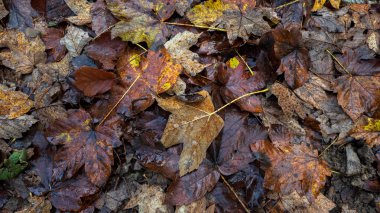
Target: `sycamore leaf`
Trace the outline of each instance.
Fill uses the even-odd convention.
[[[77,16],[72,16],[67,18],[68,21],[77,25],[83,25],[91,23],[92,19],[90,12],[92,4],[90,3],[86,0],[65,0],[65,1],[68,6]]]
[[[322,9],[324,5],[326,2],[326,0],[315,0],[312,10],[312,11],[316,11]],[[341,0],[329,0],[331,5],[332,5],[334,8],[339,9],[340,4]]]
[[[8,119],[0,117],[0,138],[7,139],[16,138],[20,138],[22,137],[22,133],[27,131],[33,124],[37,122],[37,121],[33,116],[29,115],[24,115],[14,119]]]
[[[373,147],[379,145],[380,145],[380,121],[379,119],[375,119],[364,116],[363,116],[358,119],[353,128],[349,131],[350,136],[355,138],[356,139],[364,139],[368,146]]]
[[[12,119],[19,117],[28,112],[33,106],[33,101],[29,99],[27,95],[19,91],[14,91],[2,89],[1,84],[0,87],[0,116],[5,116],[5,118]]]
[[[32,39],[28,39],[23,33],[16,30],[5,30],[0,32],[0,47],[6,47],[10,50],[4,50],[0,51],[0,59],[3,65],[15,70],[17,72],[23,74],[27,74],[31,72],[36,64],[40,63],[44,63],[46,59],[45,48],[44,44],[39,37]]]
[[[75,81],[74,85],[83,92],[86,96],[91,96],[89,97],[95,96],[95,95],[104,93],[111,89],[115,81],[116,75],[110,72],[107,72],[103,70],[85,66],[78,69],[75,73]]]
[[[345,112],[350,116],[353,121],[356,121],[361,115],[365,114],[370,115],[378,109],[378,101],[380,98],[380,62],[377,60],[370,60],[368,61],[360,60],[353,51],[344,52],[344,55],[338,59],[348,73],[342,70],[343,75],[336,79],[335,88],[338,94],[337,95],[338,102]]]
[[[81,109],[77,110],[68,110],[68,117],[56,120],[47,130],[45,135],[48,137],[49,142],[55,145],[64,145],[59,149],[58,149],[54,157],[53,179],[55,182],[69,179],[75,176],[83,166],[86,175],[92,184],[99,186],[104,185],[111,173],[111,167],[113,164],[113,147],[116,147],[120,145],[119,136],[114,130],[106,126],[98,126],[94,129],[91,128],[92,124],[92,119],[88,113]]]
[[[159,2],[155,3],[147,0],[132,0],[127,2],[119,0],[106,0],[108,9],[112,12],[112,14],[121,20],[113,28],[111,32],[113,38],[118,36],[124,41],[130,41],[135,44],[142,42],[147,42],[148,47],[152,47],[154,43],[156,48],[165,42],[168,35],[168,30],[165,24],[161,22],[169,18],[174,12],[175,8],[170,2],[166,5]]]
[[[26,150],[22,150],[20,151],[16,151],[11,154],[8,159],[5,160],[0,166],[0,181],[9,180],[14,178],[18,176],[28,165],[27,161],[26,163],[27,158],[27,154]]]
[[[185,176],[178,178],[171,184],[167,190],[166,200],[169,204],[174,205],[187,205],[198,199],[202,198],[206,193],[212,190],[220,178],[220,174],[207,159],[199,166],[199,169],[190,173]]]
[[[161,108],[172,113],[170,116],[162,137],[161,142],[166,148],[183,142],[183,150],[181,154],[179,163],[180,177],[198,168],[206,156],[206,150],[219,133],[223,126],[223,119],[216,115],[206,116],[214,111],[214,107],[210,96],[205,90],[198,93],[205,97],[205,100],[199,103],[184,103],[173,97],[165,99],[161,98],[157,98],[158,103]]]
[[[91,39],[87,32],[77,27],[73,26],[69,26],[67,29],[66,35],[60,40],[61,45],[65,45],[68,50],[70,55],[73,57],[80,55],[84,47]]]
[[[137,211],[142,213],[161,212],[167,212],[171,211],[169,206],[164,204],[165,196],[165,194],[160,186],[143,184],[145,185],[140,185],[137,191],[133,194],[131,199],[129,201],[124,208],[125,209],[129,209],[134,207],[138,205],[139,207],[139,211]]]
[[[202,71],[207,65],[199,63],[199,55],[189,50],[191,46],[196,44],[201,34],[195,34],[189,31],[183,31],[185,32],[179,33],[170,40],[165,43],[165,47],[171,55],[175,63],[182,65],[185,71],[192,76],[194,76],[198,73]]]

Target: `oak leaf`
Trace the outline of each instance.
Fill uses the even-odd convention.
[[[95,96],[95,95],[104,93],[111,89],[115,81],[116,75],[110,72],[107,72],[103,70],[85,66],[78,69],[75,73],[75,81],[74,85],[83,92],[86,96],[91,96],[89,97]]]
[[[343,56],[338,58],[343,67],[345,67],[345,71],[342,71],[343,75],[336,79],[335,84],[335,90],[338,92],[337,96],[338,102],[345,112],[350,116],[353,121],[356,121],[361,115],[366,114],[370,116],[373,113],[378,109],[378,101],[380,98],[380,62],[375,60],[364,61],[358,58],[355,52],[352,51],[344,52]]]
[[[97,126],[96,128],[92,128],[92,119],[88,113],[80,109],[78,110],[68,110],[68,118],[59,119],[54,122],[48,129],[45,134],[48,138],[49,142],[55,145],[64,145],[58,149],[54,157],[53,179],[55,182],[69,179],[75,176],[83,166],[86,175],[91,183],[97,186],[102,186],[107,180],[111,173],[111,167],[113,163],[113,148],[120,145],[119,136],[114,130],[106,126]]]
[[[14,91],[2,89],[1,84],[0,86],[0,116],[5,116],[5,118],[12,119],[19,117],[28,112],[33,106],[33,101],[29,99],[28,95],[25,94],[19,91]]]
[[[0,47],[6,47],[10,50],[4,50],[0,51],[0,59],[3,65],[15,70],[17,72],[23,74],[27,74],[31,72],[36,64],[40,63],[44,63],[46,59],[45,48],[44,44],[39,37],[32,39],[28,39],[25,34],[19,31],[15,30],[5,30],[0,32]]]
[[[206,150],[222,129],[224,123],[222,118],[215,114],[207,116],[215,110],[210,96],[205,90],[198,93],[199,94],[206,97],[205,100],[199,103],[190,103],[188,104],[180,101],[173,97],[167,99],[157,98],[158,103],[161,108],[172,113],[170,116],[162,137],[161,142],[166,148],[180,143],[183,143],[184,148],[181,154],[179,163],[180,177],[198,168],[206,156]]]
[[[90,4],[87,0],[65,0],[65,1],[68,6],[77,16],[71,16],[67,18],[66,19],[70,22],[77,25],[83,25],[91,23],[92,19],[90,12],[92,6],[91,2]]]

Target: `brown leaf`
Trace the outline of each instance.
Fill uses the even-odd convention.
[[[13,91],[5,89],[0,85],[0,116],[5,116],[5,118],[12,119],[19,117],[23,115],[29,111],[32,107],[33,105],[33,101],[31,101],[27,95],[19,91]]]
[[[216,204],[215,212],[226,212],[243,213],[245,212],[238,200],[236,198],[234,194],[229,190],[225,184],[218,182],[215,187],[210,193],[211,201],[212,203]]]
[[[380,145],[380,133],[379,135],[380,129],[380,121],[377,119],[370,118],[365,116],[363,116],[358,119],[353,128],[349,131],[350,136],[355,138],[356,139],[364,139],[368,146],[373,147],[379,145]]]
[[[91,12],[92,18],[92,22],[91,27],[92,25],[92,30],[98,35],[102,34],[102,33],[108,29],[117,22],[117,19],[113,17],[111,13],[107,8],[105,2],[105,0],[98,0],[93,4],[92,5]]]
[[[353,51],[344,52],[344,55],[338,59],[349,73],[343,72],[342,76],[336,79],[335,86],[337,93],[338,102],[346,113],[350,116],[353,121],[356,121],[361,115],[366,114],[370,116],[372,114],[378,109],[378,101],[380,98],[380,62],[375,60],[373,61],[364,61],[359,59]]]
[[[65,55],[66,51],[66,47],[64,46],[60,43],[60,39],[64,37],[64,30],[57,28],[48,28],[43,33],[41,38],[45,44],[46,48],[48,51],[48,61],[60,61]]]
[[[105,69],[113,69],[115,66],[117,61],[120,56],[124,51],[126,47],[126,43],[117,38],[113,39],[111,39],[110,33],[104,33],[84,49],[86,51],[88,56],[93,59],[101,63],[104,70]]]
[[[161,98],[157,98],[158,103],[161,108],[172,113],[170,116],[163,135],[161,139],[162,144],[166,147],[169,147],[183,142],[184,147],[180,157],[179,165],[180,173],[180,177],[198,168],[206,156],[206,150],[222,129],[224,123],[222,118],[215,114],[210,116],[207,115],[215,110],[209,94],[205,90],[198,93],[207,98],[203,102],[188,104],[180,101],[173,97],[165,99]]]
[[[75,81],[74,85],[86,95],[91,97],[96,95],[105,93],[106,92],[111,89],[115,81],[116,76],[112,73],[111,72],[107,72],[103,70],[85,66],[78,69],[75,73]]]
[[[0,47],[6,47],[10,49],[1,51],[0,52],[0,59],[3,65],[16,70],[16,72],[23,74],[27,74],[31,72],[36,64],[40,63],[44,63],[46,59],[45,48],[44,44],[39,37],[32,39],[28,39],[23,33],[16,30],[5,30],[0,32]]]
[[[33,20],[35,18],[39,15],[38,14],[33,8],[31,5],[31,1],[29,0],[12,0],[10,1],[6,1],[10,4],[8,4],[9,10],[9,20],[7,24],[7,28],[16,29],[23,31],[28,27],[32,28],[34,27]]]
[[[51,212],[52,206],[49,200],[46,200],[45,197],[42,197],[32,196],[28,198],[28,200],[30,204],[28,207],[20,211],[15,212],[17,213],[49,213]]]
[[[4,5],[3,1],[0,1],[0,21],[2,19],[10,13],[6,10],[6,9]]]
[[[328,213],[337,206],[337,205],[322,194],[319,194],[315,201],[313,202],[309,202],[307,198],[305,196],[301,196],[295,191],[290,194],[285,196],[281,196],[281,201],[283,209],[280,209],[280,211],[286,211],[298,213],[304,213],[313,212]]]
[[[90,12],[92,3],[90,3],[86,0],[65,0],[65,1],[68,6],[77,16],[72,16],[67,18],[68,21],[74,24],[79,25],[84,25],[90,23],[91,23],[92,19]]]
[[[250,92],[256,91],[262,89],[266,86],[266,82],[267,78],[265,74],[259,71],[255,72],[253,76],[248,72],[245,63],[240,59],[242,58],[234,57],[227,61],[226,66],[220,66],[218,72],[218,80],[225,85],[222,89],[222,95],[226,102],[229,102],[237,98]],[[246,97],[239,100],[236,103],[241,109],[253,113],[262,112],[261,102],[258,96],[252,95],[253,96]]]
[[[49,142],[55,145],[64,145],[57,152],[54,157],[53,180],[58,181],[69,179],[76,175],[83,166],[86,175],[91,183],[97,186],[101,186],[105,184],[111,173],[111,167],[113,164],[113,147],[116,147],[120,145],[119,136],[110,128],[106,126],[98,126],[94,129],[91,128],[92,120],[89,114],[83,110],[68,110],[68,118],[56,120],[47,130],[45,134],[48,138]]]
[[[198,200],[188,205],[177,206],[175,212],[176,213],[194,213],[203,212],[207,213],[206,210],[207,204],[207,200],[204,196],[204,198]]]
[[[139,207],[138,213],[139,212],[143,213],[158,212],[168,212],[170,211],[170,207],[164,204],[165,196],[164,192],[160,186],[143,184],[145,185],[140,185],[140,186],[129,201],[124,208],[125,209],[129,209],[134,207],[138,205]]]
[[[60,40],[60,44],[65,45],[66,47],[69,52],[70,56],[75,57],[80,55],[84,47],[91,39],[87,32],[77,27],[70,25],[67,29],[66,35]]]
[[[22,133],[27,131],[33,124],[37,122],[37,121],[33,116],[29,115],[24,115],[14,119],[9,119],[1,118],[0,116],[0,138],[7,139],[16,138],[20,138],[22,137]]]
[[[174,205],[187,205],[198,199],[202,198],[205,194],[213,189],[215,185],[218,181],[220,176],[219,172],[214,169],[211,163],[206,159],[200,166],[197,170],[190,173],[175,180],[169,187],[167,191],[167,195],[166,200],[169,204]]]

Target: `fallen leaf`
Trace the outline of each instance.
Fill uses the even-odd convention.
[[[92,123],[92,119],[88,113],[81,109],[77,110],[68,110],[68,118],[57,119],[46,131],[45,135],[48,137],[49,142],[55,145],[64,145],[59,149],[58,149],[54,157],[53,180],[55,182],[69,179],[75,176],[83,166],[85,173],[91,183],[97,186],[101,186],[105,184],[111,173],[111,167],[113,164],[113,148],[120,145],[119,136],[110,128],[106,126],[98,126],[93,129],[91,127]]]
[[[218,181],[220,177],[220,173],[214,169],[211,163],[207,159],[199,166],[198,170],[192,172],[173,181],[167,190],[166,198],[166,202],[172,205],[187,205],[198,199],[202,198],[205,194],[213,189],[215,185]]]
[[[90,10],[92,17],[92,29],[98,36],[107,30],[117,22],[117,19],[113,17],[111,12],[107,9],[107,4],[106,6],[105,0],[97,0],[96,2],[92,4],[91,11]]]
[[[63,21],[65,17],[71,16],[75,15],[68,6],[65,2],[64,0],[50,0],[45,2],[46,7],[46,11],[42,11],[42,13],[45,13],[48,20],[49,21],[54,21],[59,22]]]
[[[356,121],[361,115],[365,114],[370,115],[378,109],[378,101],[380,98],[380,64],[377,60],[368,61],[360,60],[353,51],[344,52],[344,55],[338,59],[348,73],[343,71],[342,75],[335,80],[335,90],[338,92],[337,96],[338,102],[345,112],[350,116],[353,121]]]
[[[189,8],[190,10],[191,5],[193,2],[193,0],[176,0],[175,3],[175,7],[176,11],[179,15],[184,16],[186,12],[187,12]]]
[[[379,145],[380,145],[380,133],[379,135],[380,129],[380,121],[377,119],[370,118],[365,116],[361,116],[356,122],[353,128],[349,131],[350,136],[355,138],[356,139],[361,140],[359,139],[364,139],[368,146],[373,147]]]
[[[306,24],[310,27],[311,27],[319,28],[325,32],[337,33],[341,33],[346,32],[345,23],[339,17],[339,15],[333,11],[327,8],[324,8],[312,14],[310,18],[307,22]]]
[[[110,90],[115,82],[115,78],[116,78],[115,74],[103,70],[85,66],[75,71],[75,81],[74,85],[86,95],[91,97],[100,94],[102,94]]]
[[[316,11],[322,9],[322,8],[324,5],[326,1],[327,0],[315,0],[312,10],[312,11]],[[339,9],[340,4],[341,0],[329,0],[330,3],[334,8]]]
[[[123,54],[125,49],[126,49],[126,43],[117,38],[113,39],[111,39],[110,33],[104,33],[95,40],[89,45],[85,48],[85,52],[86,51],[88,56],[96,61],[100,62],[102,65],[103,69],[114,69],[114,68],[119,57]]]
[[[0,181],[3,181],[10,180],[16,177],[28,166],[27,159],[27,154],[26,150],[22,150],[20,151],[15,151],[10,155],[8,159],[4,160],[2,163],[0,167]]]
[[[0,52],[0,59],[3,65],[15,70],[17,72],[23,74],[27,74],[31,72],[36,64],[40,63],[44,63],[46,59],[45,48],[44,44],[39,37],[32,39],[28,39],[22,32],[15,30],[5,30],[0,32],[0,47],[5,47],[10,49],[1,51]]]
[[[91,183],[86,176],[81,175],[72,179],[62,182],[58,182],[57,184],[53,185],[52,190],[49,196],[51,203],[55,208],[61,211],[79,211],[87,206],[89,201],[91,201],[91,197],[95,195],[99,190],[96,186]]]
[[[65,1],[68,6],[77,16],[71,16],[67,18],[66,19],[70,22],[77,25],[83,25],[91,23],[92,19],[90,12],[92,4],[90,3],[86,0],[65,0]]]
[[[28,95],[25,94],[19,91],[3,90],[0,85],[0,116],[5,116],[5,118],[12,119],[19,117],[25,114],[26,113],[31,109],[33,105],[33,101],[29,99]]]
[[[20,211],[15,212],[17,213],[50,213],[52,206],[49,200],[45,200],[47,199],[44,197],[32,196],[28,198],[29,204],[30,202],[29,206]]]
[[[0,117],[0,138],[7,139],[16,138],[20,138],[22,137],[22,133],[28,131],[31,126],[38,121],[32,116],[30,115],[24,115],[14,119],[9,119]]]
[[[69,54],[73,57],[75,57],[80,55],[84,47],[91,39],[87,32],[77,27],[73,26],[69,26],[67,29],[67,33],[66,34],[60,41],[61,44],[66,46],[67,50],[68,48]]]
[[[220,0],[208,0],[195,6],[186,13],[186,16],[193,24],[203,26],[210,26],[219,18],[223,15],[223,11],[224,11],[232,6],[224,3]]]
[[[168,30],[165,24],[161,22],[169,18],[174,12],[174,7],[170,3],[167,5],[160,2],[155,3],[147,0],[134,0],[126,2],[118,0],[106,0],[108,9],[112,12],[112,14],[121,20],[117,23],[116,23],[111,32],[112,38],[119,37],[124,41],[130,41],[135,44],[142,42],[146,42],[149,48],[153,46],[158,47],[165,42],[168,35]],[[165,11],[165,17],[160,17],[161,11]]]
[[[172,39],[165,43],[165,47],[172,57],[175,63],[182,65],[185,71],[192,76],[194,76],[203,70],[207,65],[199,63],[199,55],[189,50],[190,47],[196,44],[201,34],[195,34],[189,31],[185,31],[176,35]]]
[[[31,1],[29,0],[9,0],[11,1],[7,1],[8,5],[9,13],[9,20],[6,28],[17,29],[24,32],[27,27],[33,28],[34,27],[33,20],[35,18],[39,15],[38,14],[33,8],[31,5]]]
[[[66,47],[61,44],[60,41],[64,36],[64,30],[57,28],[47,28],[42,34],[41,38],[45,45],[48,52],[48,61],[60,61],[65,55],[66,51]]]
[[[176,213],[193,213],[206,212],[207,203],[207,199],[204,197],[188,205],[177,206],[175,212]]]
[[[223,212],[223,211],[227,212],[244,213],[245,211],[241,206],[241,205],[232,192],[222,183],[218,182],[215,187],[210,193],[210,202],[216,205],[215,212]]]
[[[246,66],[240,57],[233,57],[227,61],[226,66],[220,66],[218,70],[218,80],[225,86],[222,89],[222,94],[225,101],[229,102],[241,96],[251,92],[257,91],[261,89],[265,88],[267,79],[266,74],[260,71],[254,72],[253,77],[250,72],[246,71]],[[257,95],[253,95],[241,99],[235,102],[241,109],[253,113],[262,112],[262,108],[260,99]]]
[[[4,1],[0,1],[0,20],[7,16],[9,13],[6,9],[3,2]]]
[[[158,212],[168,212],[170,211],[170,207],[164,204],[165,196],[164,192],[160,186],[143,184],[145,185],[141,185],[124,208],[125,209],[129,209],[134,207],[138,205],[139,207],[138,213],[139,212],[143,213]]]
[[[323,213],[328,213],[337,206],[336,205],[336,204],[322,194],[319,194],[317,198],[316,198],[314,202],[309,202],[307,198],[304,196],[302,197],[295,191],[290,194],[285,196],[281,196],[281,202],[283,206],[284,209],[280,210],[282,211],[286,211],[298,213],[318,212]]]
[[[207,98],[203,102],[188,104],[180,101],[173,97],[165,99],[161,98],[157,98],[157,102],[161,108],[172,113],[170,116],[163,135],[161,139],[162,144],[166,147],[169,147],[181,143],[184,145],[183,150],[181,154],[179,164],[180,176],[182,176],[197,169],[206,156],[206,150],[222,129],[224,123],[222,118],[215,114],[210,116],[207,115],[215,110],[209,94],[205,90],[197,93]]]

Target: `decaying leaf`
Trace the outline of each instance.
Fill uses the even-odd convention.
[[[31,0],[12,0],[10,1],[6,1],[9,11],[9,20],[7,24],[7,28],[14,29],[18,29],[22,31],[25,31],[28,27],[32,28],[34,26],[33,23],[33,19],[37,17],[39,15],[38,14],[34,9],[31,4]]]
[[[175,212],[176,213],[191,213],[206,212],[207,203],[207,199],[205,197],[203,198],[198,200],[188,205],[177,206]]]
[[[9,14],[9,13],[6,9],[2,0],[0,2],[0,20]]]
[[[14,119],[9,119],[0,117],[0,138],[7,139],[16,138],[20,138],[22,137],[22,133],[27,131],[33,124],[37,122],[37,121],[33,116],[29,115],[24,115]]]
[[[68,6],[77,16],[72,16],[67,18],[68,21],[77,25],[84,25],[90,23],[91,23],[92,19],[90,12],[92,4],[90,3],[86,0],[65,0],[65,1]]]
[[[172,39],[165,43],[165,47],[172,57],[175,63],[182,65],[185,71],[192,76],[194,76],[198,73],[202,71],[207,65],[199,63],[199,56],[188,49],[192,46],[196,44],[201,34],[195,34],[189,31],[185,31],[178,34],[172,38]]]
[[[152,47],[154,43],[156,48],[161,44],[165,43],[168,32],[166,25],[162,22],[169,18],[174,12],[174,5],[168,5],[157,2],[157,4],[146,0],[133,0],[126,2],[118,0],[106,0],[108,9],[117,17],[121,20],[114,27],[111,32],[113,38],[119,36],[124,41],[130,41],[135,44],[142,42],[147,42],[148,47]],[[165,12],[162,17],[159,15],[163,12]]]
[[[86,96],[91,96],[89,97],[95,96],[95,95],[104,93],[111,89],[115,81],[116,76],[113,73],[98,69],[90,67],[85,66],[78,69],[75,73],[75,86],[83,92]]]
[[[362,117],[358,119],[354,126],[350,131],[349,134],[356,139],[364,139],[367,144],[371,147],[375,146],[380,145],[380,120],[371,118],[364,116],[362,116]]]
[[[326,0],[315,0],[312,10],[312,11],[316,11],[322,9],[324,5],[326,2]],[[329,0],[330,3],[334,8],[339,9],[340,4],[341,0]]]
[[[355,122],[361,115],[366,114],[370,116],[373,113],[378,109],[378,101],[380,98],[380,62],[376,60],[365,61],[359,59],[354,51],[346,51],[343,56],[338,59],[345,69],[340,77],[336,79],[335,86],[336,87],[338,103],[351,118]]]
[[[60,40],[61,45],[65,45],[68,50],[70,55],[73,57],[80,55],[84,47],[91,39],[87,32],[77,27],[73,26],[69,26],[67,29],[66,35]]]
[[[223,15],[223,11],[224,11],[232,6],[224,3],[220,0],[209,0],[195,6],[186,13],[186,16],[193,24],[203,26],[210,26],[219,18]]]
[[[59,61],[65,56],[66,50],[65,46],[64,46],[60,43],[60,39],[65,36],[64,35],[64,30],[57,28],[47,28],[42,34],[41,38],[45,44],[46,48],[49,52],[48,53],[48,61]]]
[[[29,203],[30,203],[28,207],[20,211],[15,212],[17,213],[50,213],[52,208],[52,206],[49,200],[45,200],[47,199],[44,197],[32,196],[28,198]]]
[[[115,131],[108,127],[104,126],[98,126],[93,129],[91,127],[92,123],[92,119],[88,113],[83,110],[68,110],[68,117],[56,120],[49,128],[46,132],[49,142],[55,145],[64,145],[57,152],[54,157],[53,179],[55,182],[69,179],[75,176],[82,167],[84,167],[84,171],[91,183],[97,186],[102,186],[107,180],[111,172],[111,167],[113,163],[113,147],[116,147],[120,145],[119,137]]]
[[[165,196],[164,192],[160,186],[153,185],[149,185],[143,184],[145,185],[141,185],[124,208],[125,209],[129,209],[134,207],[138,205],[139,207],[139,212],[143,213],[158,212],[169,212],[170,207],[164,204]]]
[[[33,105],[33,101],[29,99],[29,97],[25,94],[19,91],[3,90],[0,85],[0,116],[5,116],[5,118],[12,119],[19,117],[23,115],[29,111],[31,109]]]
[[[285,196],[281,196],[281,203],[283,207],[282,211],[287,211],[297,213],[307,213],[311,212],[328,213],[337,206],[336,205],[336,204],[322,194],[319,194],[317,198],[316,198],[314,202],[309,202],[305,195],[302,197],[295,191],[290,194]]]
[[[0,32],[0,47],[5,47],[10,49],[0,50],[0,59],[2,62],[2,64],[12,69],[21,74],[27,74],[31,72],[36,64],[40,63],[44,63],[46,59],[45,48],[44,44],[39,37],[32,39],[28,39],[25,34],[19,31],[15,30],[5,30]]]
[[[170,116],[163,135],[161,139],[162,144],[166,147],[169,147],[183,142],[184,147],[180,157],[179,165],[180,173],[180,177],[198,168],[206,156],[206,150],[222,129],[224,123],[222,118],[215,114],[209,116],[207,115],[215,110],[209,94],[206,91],[202,91],[197,94],[199,94],[205,97],[205,100],[199,103],[184,103],[173,97],[165,99],[161,98],[157,98],[158,103],[161,108],[172,113]]]
[[[19,151],[14,151],[9,157],[9,158],[4,161],[0,166],[0,181],[8,180],[12,179],[16,177],[28,166],[27,159],[27,154],[26,150],[23,150]]]
[[[92,22],[92,28],[98,36],[110,28],[111,26],[117,22],[116,18],[113,17],[111,13],[107,8],[107,6],[105,2],[105,0],[97,0],[94,4],[93,3],[91,8]]]

